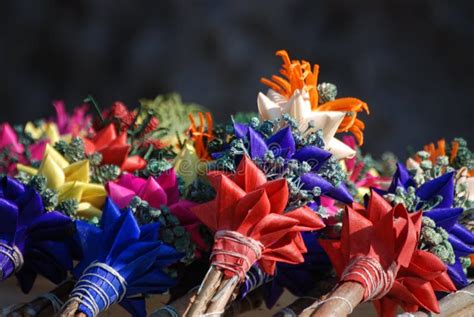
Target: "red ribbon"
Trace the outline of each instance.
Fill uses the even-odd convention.
[[[301,231],[311,231],[323,228],[324,224],[317,214],[308,207],[303,207],[284,213],[288,199],[288,186],[285,179],[279,179],[267,182],[265,175],[249,158],[244,157],[239,165],[235,174],[229,175],[219,172],[209,172],[209,178],[217,193],[215,199],[209,202],[195,206],[191,209],[196,215],[210,230],[217,232],[211,261],[222,270],[227,277],[239,275],[242,280],[250,266],[257,262],[267,274],[274,274],[277,261],[296,264],[304,261],[302,254],[307,251],[301,236]]]

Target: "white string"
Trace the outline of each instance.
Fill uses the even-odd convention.
[[[152,315],[153,317],[155,314],[159,314],[160,310],[161,311],[167,312],[171,317],[180,317],[180,315],[179,315],[174,307],[170,305],[166,305],[162,307],[154,312]]]
[[[470,296],[474,296],[474,293],[464,290],[460,290],[455,293],[462,293],[466,294]]]
[[[343,297],[338,296],[334,296],[318,302],[316,302],[310,306],[303,310],[303,312],[310,310],[313,310],[323,304],[329,301],[338,299],[343,301],[348,306],[350,310],[347,314],[351,314],[353,311],[353,307],[349,300]]]
[[[15,246],[11,246],[5,243],[1,242],[0,243],[0,253],[1,253],[8,257],[13,264],[15,273],[19,271],[23,265],[24,263],[24,259],[22,254],[20,250]],[[1,248],[3,247],[4,249]]]
[[[279,312],[282,313],[284,317],[297,317],[297,313],[296,315],[295,311],[288,307],[286,307]]]
[[[226,312],[224,311],[220,311],[218,312],[211,312],[198,315],[200,317],[205,317],[220,316],[224,314]]]
[[[126,281],[115,269],[104,263],[97,262],[93,262],[85,269],[83,274],[76,284],[72,292],[71,292],[69,300],[65,303],[66,307],[71,301],[77,301],[86,307],[92,312],[93,316],[97,316],[100,312],[99,306],[91,292],[91,290],[97,294],[105,305],[104,310],[107,310],[111,304],[110,298],[106,292],[101,287],[87,279],[86,278],[90,276],[96,277],[110,286],[117,298],[116,302],[120,302],[124,297],[126,293],[126,288],[127,284]],[[114,276],[119,281],[122,291],[120,294],[119,291],[110,281],[100,274],[89,272],[87,272],[96,267],[100,268]]]
[[[379,261],[371,257],[366,257],[360,256],[352,259],[343,272],[341,277],[341,281],[349,280],[348,278],[352,275],[358,276],[365,282],[365,294],[367,294],[364,301],[368,301],[374,299],[380,299],[388,293],[393,285],[396,274],[396,264],[392,263],[388,270],[384,270]]]
[[[253,264],[253,261],[249,261],[249,254],[243,254],[228,250],[216,248],[216,242],[215,244],[212,253],[211,252],[212,265],[217,267],[223,270],[227,270],[232,272],[238,275],[242,280],[245,278],[245,274]],[[221,230],[215,233],[215,241],[221,239],[234,242],[245,246],[252,250],[257,260],[261,257],[264,247],[262,243],[249,237],[245,236],[238,232],[229,230]],[[243,265],[236,267],[228,263],[223,262],[216,259],[215,258],[216,255],[228,255],[237,258],[242,259],[247,266]]]
[[[247,292],[245,293],[249,293],[263,285],[273,280],[273,276],[272,276],[265,274],[259,266],[254,266],[246,273],[246,277],[245,282],[247,288]]]

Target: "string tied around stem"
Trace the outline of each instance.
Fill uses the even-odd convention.
[[[78,311],[87,312],[87,315],[93,317],[97,316],[100,312],[108,309],[113,304],[121,301],[125,296],[127,289],[127,285],[126,280],[122,277],[120,273],[110,266],[104,263],[98,262],[93,262],[85,269],[81,277],[77,282],[65,306],[74,301],[79,302]]]
[[[352,259],[346,267],[341,276],[341,281],[353,281],[361,283],[364,287],[365,291],[364,296],[364,301],[375,300],[382,298],[384,296],[389,292],[393,285],[397,274],[397,266],[394,262],[386,269],[384,269],[378,260],[368,256],[359,256]]]
[[[0,242],[0,280],[4,280],[21,269],[24,263],[24,259],[22,254],[20,250],[15,246],[11,246],[5,243]]]
[[[262,255],[264,248],[263,244],[256,240],[246,236],[236,231],[226,230],[221,230],[215,233],[215,240],[211,256],[211,264],[224,272],[227,277],[239,276],[240,281],[244,281],[247,273],[251,267]]]

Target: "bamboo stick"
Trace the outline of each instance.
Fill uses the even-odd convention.
[[[230,302],[236,288],[239,282],[238,278],[232,278],[230,279],[222,280],[221,284],[219,288],[215,294],[220,297],[211,299],[210,305],[206,311],[206,313],[215,316],[222,316],[228,303]]]
[[[219,270],[212,266],[209,271],[202,283],[202,286],[198,293],[192,298],[190,302],[187,310],[184,315],[190,317],[199,316],[205,312],[209,303],[215,294],[216,290],[219,288],[223,273]]]
[[[72,299],[68,304],[63,306],[59,313],[56,315],[59,317],[87,317],[87,315],[81,312],[78,312],[77,310],[80,303],[77,299]]]
[[[354,308],[362,301],[365,290],[361,284],[354,282],[345,282],[331,292],[325,300],[321,301],[317,301],[307,309],[302,312],[299,316],[304,317],[310,316],[331,317],[337,317],[346,316],[351,313]]]

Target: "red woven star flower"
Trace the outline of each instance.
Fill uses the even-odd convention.
[[[365,289],[364,300],[373,300],[378,312],[379,316],[393,316],[397,305],[401,305],[406,311],[416,311],[420,307],[435,312],[439,310],[438,304],[434,291],[452,291],[454,287],[446,272],[446,268],[439,258],[429,253],[417,249],[421,226],[421,212],[409,214],[403,205],[392,207],[380,196],[372,191],[367,210],[358,205],[355,209],[347,208],[343,220],[343,227],[340,240],[320,240],[321,245],[328,255],[336,271],[342,282],[349,281],[360,283]]]
[[[434,291],[447,292],[457,291],[447,273],[445,264],[436,256],[431,253],[420,250],[416,250],[413,255],[410,264],[408,268],[401,268],[391,289],[382,299],[373,302],[380,317],[384,317],[395,316],[397,305],[399,305],[407,312],[415,312],[422,308],[435,313],[440,313],[440,308]]]
[[[97,152],[101,153],[103,157],[102,164],[111,164],[119,166],[124,171],[132,172],[136,170],[144,168],[146,165],[146,161],[139,156],[128,156],[131,147],[127,142],[127,135],[125,131],[118,135],[117,135],[116,130],[113,124],[109,124],[108,126],[97,132],[97,133],[92,139],[84,138],[85,148],[86,154]]]
[[[278,261],[295,264],[303,262],[303,255],[306,251],[300,232],[317,230],[324,227],[322,220],[310,209],[305,206],[289,212],[284,212],[288,198],[288,187],[285,179],[280,179],[268,182],[262,171],[257,168],[249,158],[244,157],[234,175],[227,175],[217,172],[210,173],[209,177],[217,193],[216,198],[209,202],[196,206],[192,209],[200,220],[217,234],[211,258],[213,264],[223,270],[227,278],[238,275],[243,279],[250,266],[257,262],[267,274],[273,274]]]

